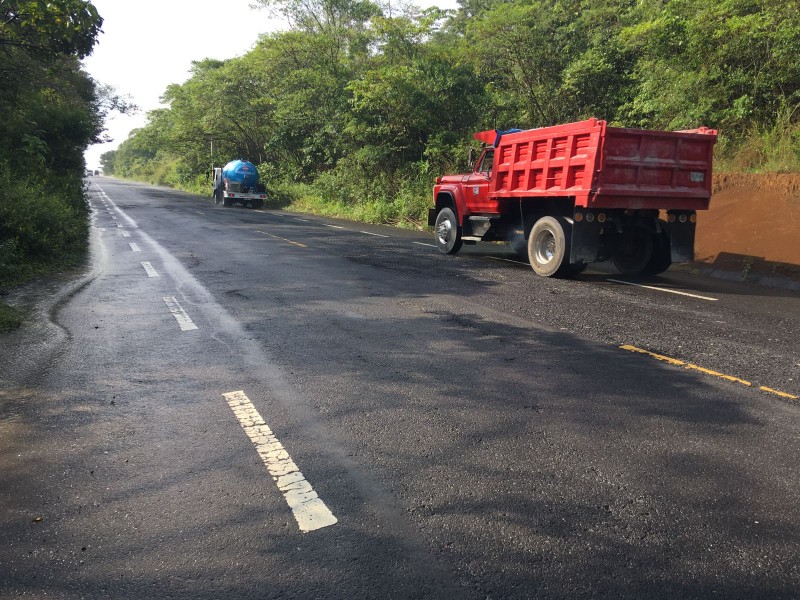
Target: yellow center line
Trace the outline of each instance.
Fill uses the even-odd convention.
[[[667,362],[670,364],[677,366],[682,366],[687,364],[683,361],[677,359],[657,354],[634,346],[628,345],[623,345],[619,348],[629,351],[644,354],[661,361]]]
[[[779,391],[765,386],[760,386],[759,390],[766,392],[779,396],[784,398],[797,400],[798,396]]]
[[[658,360],[666,362],[675,366],[681,366],[687,369],[695,370],[706,374],[749,387],[754,386],[751,382],[732,376],[721,373],[692,364],[681,360],[658,354],[630,345],[621,345],[619,349],[647,355]],[[800,399],[798,396],[777,390],[764,386],[759,386],[760,390],[783,398],[795,400]]]
[[[294,241],[278,236],[259,230],[254,230],[257,232],[288,243],[304,248],[307,248],[307,246],[301,243]]]
[[[694,370],[723,379],[750,387],[752,387],[752,383],[748,381],[732,376],[721,373],[711,370],[692,364],[686,364],[685,368]]]

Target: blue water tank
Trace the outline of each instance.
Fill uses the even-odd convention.
[[[242,160],[234,160],[225,165],[222,172],[222,176],[230,183],[238,183],[251,188],[257,184],[259,180],[259,176],[257,168],[250,162]]]

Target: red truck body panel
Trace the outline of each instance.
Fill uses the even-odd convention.
[[[490,208],[491,201],[506,198],[531,198],[574,197],[576,207],[598,208],[702,210],[708,208],[711,191],[713,146],[716,140],[716,131],[705,129],[677,132],[654,131],[609,127],[605,121],[590,119],[585,121],[500,135],[494,153],[494,162],[490,180],[483,179],[489,185],[482,209]],[[475,133],[475,139],[489,143],[497,139],[497,131]],[[466,194],[467,212],[473,212],[472,194]],[[463,176],[463,184],[471,185],[474,174]]]

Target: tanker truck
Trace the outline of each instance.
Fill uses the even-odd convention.
[[[570,276],[579,273],[590,263],[609,260],[624,275],[654,275],[665,271],[672,263],[693,261],[696,211],[708,209],[711,193],[713,148],[718,132],[707,128],[673,132],[612,127],[602,120],[591,119],[579,122],[530,130],[491,130],[474,134],[474,138],[483,143],[483,150],[471,173],[439,176],[433,190],[433,207],[429,209],[428,224],[433,227],[436,246],[444,254],[456,254],[463,243],[506,242],[541,276]]]
[[[250,162],[240,159],[229,162],[223,168],[214,168],[213,191],[213,196],[216,204],[222,203],[225,208],[237,203],[254,208],[262,208],[267,196],[265,186],[259,182],[259,174],[257,168]]]

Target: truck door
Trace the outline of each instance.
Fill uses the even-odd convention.
[[[473,172],[465,176],[463,181],[464,187],[464,194],[465,200],[469,213],[498,213],[498,201],[489,199],[488,195],[489,185],[492,175],[492,169],[494,158],[494,148],[487,148],[484,151]]]

